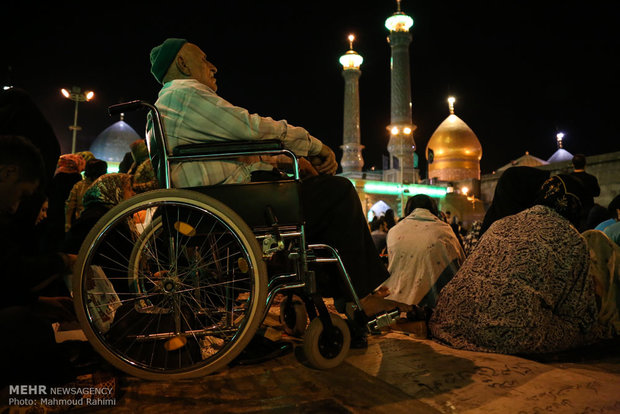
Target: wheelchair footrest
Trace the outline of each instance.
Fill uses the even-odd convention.
[[[378,315],[379,316],[375,315],[375,318],[367,322],[368,328],[372,331],[394,324],[400,316],[401,312],[397,309],[396,310]]]

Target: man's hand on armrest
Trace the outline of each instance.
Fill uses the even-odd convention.
[[[289,156],[283,155],[276,156],[261,156],[261,161],[264,162],[269,163],[280,170],[289,173],[293,173],[293,164],[292,160]],[[300,176],[302,179],[307,177],[316,176],[319,174],[309,160],[303,157],[297,158]]]
[[[334,175],[338,167],[338,164],[334,152],[327,146],[323,144],[322,148],[318,155],[309,157],[312,164],[318,172],[319,174],[323,174]]]
[[[299,157],[298,160],[300,177],[303,179],[308,177],[315,176],[319,175],[319,174],[315,168],[309,160],[303,157]]]

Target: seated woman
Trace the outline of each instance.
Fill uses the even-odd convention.
[[[590,277],[593,279],[596,293],[598,311],[598,319],[596,329],[602,338],[611,338],[620,334],[620,247],[602,232],[598,230],[588,230],[582,233],[590,251]]]
[[[84,179],[75,183],[65,203],[65,232],[69,230],[72,224],[80,215],[84,208],[83,205],[83,197],[86,191],[92,184],[95,180],[106,173],[108,167],[105,161],[93,158],[87,162],[84,172]]]
[[[401,303],[416,305],[434,307],[438,293],[447,282],[451,280],[465,258],[462,248],[450,225],[439,219],[437,207],[433,199],[425,195],[416,195],[408,200],[405,211],[406,217],[390,230],[387,236],[387,245],[390,277],[382,284],[382,288],[389,290],[389,295],[385,298]]]
[[[534,206],[517,214],[508,216],[493,223],[452,280],[441,292],[429,327],[434,338],[450,346],[462,349],[510,354],[555,352],[583,345],[597,340],[599,336],[594,328],[598,313],[593,281],[589,274],[589,251],[585,241],[574,226],[580,216],[583,189],[577,180],[567,175],[557,175],[544,182]]]
[[[105,174],[96,179],[86,191],[83,197],[83,210],[79,217],[71,227],[66,235],[63,250],[68,253],[77,254],[82,244],[88,233],[100,218],[109,210],[124,200],[134,195],[135,193],[132,186],[133,180],[132,175],[121,173],[113,173],[111,174]]]
[[[540,170],[533,167],[520,166],[509,168],[502,174],[497,183],[492,202],[485,215],[480,231],[480,235],[484,234],[493,222],[509,215],[516,214],[532,206],[534,201],[541,186],[549,177],[549,171]]]

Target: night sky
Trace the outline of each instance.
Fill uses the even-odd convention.
[[[28,91],[51,122],[65,152],[70,151],[70,125],[73,121],[73,102],[62,97],[58,89],[74,85],[96,91],[95,101],[80,104],[78,150],[86,149],[102,130],[119,119],[108,118],[106,106],[126,100],[141,99],[155,102],[159,86],[150,74],[149,50],[168,37],[183,37],[199,45],[218,69],[218,93],[227,100],[254,112],[302,126],[335,149],[339,159],[342,140],[343,80],[338,59],[348,48],[347,34],[356,34],[355,50],[364,57],[360,81],[362,141],[366,165],[380,168],[387,144],[390,115],[390,53],[384,21],[397,9],[395,0],[269,1],[229,1],[147,2],[4,2],[3,7],[0,80]],[[402,9],[414,19],[411,60],[414,136],[420,158],[432,133],[448,115],[447,96],[456,96],[456,114],[474,130],[483,146],[482,173],[491,172],[526,152],[547,160],[556,149],[555,136],[558,131],[565,132],[564,147],[570,152],[592,155],[620,150],[616,117],[620,88],[620,36],[617,29],[620,7],[616,1],[569,2],[559,1],[403,1]],[[144,112],[126,116],[126,121],[142,135],[144,128]]]

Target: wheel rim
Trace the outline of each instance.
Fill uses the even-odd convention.
[[[328,359],[332,359],[338,356],[342,349],[344,342],[344,337],[340,329],[334,326],[330,329],[324,329],[321,333],[318,340],[318,346],[319,352],[324,358]]]
[[[142,204],[126,210],[111,221],[98,233],[82,261],[81,296],[82,308],[91,334],[113,355],[124,363],[143,370],[158,373],[171,373],[192,371],[211,364],[229,352],[256,312],[257,261],[231,224],[219,215],[192,202],[161,200]],[[135,214],[160,217],[159,224],[134,222]],[[140,240],[141,233],[148,235]]]

